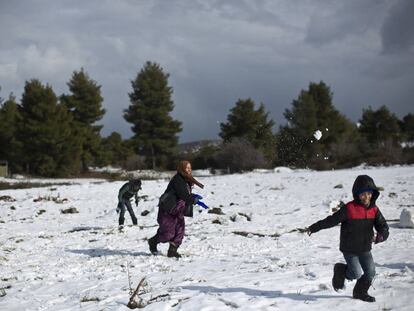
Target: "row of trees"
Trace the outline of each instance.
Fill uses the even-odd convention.
[[[6,159],[13,173],[21,172],[43,176],[68,176],[87,171],[90,166],[119,165],[129,169],[146,168],[172,168],[175,161],[181,157],[192,159],[195,168],[223,168],[234,171],[282,165],[323,169],[355,165],[363,162],[374,163],[413,163],[413,149],[408,143],[414,141],[414,114],[408,114],[401,121],[385,107],[375,110],[369,108],[363,111],[358,125],[352,123],[333,106],[331,89],[323,82],[310,83],[307,90],[302,90],[284,115],[288,123],[275,131],[275,124],[262,104],[257,106],[252,99],[239,99],[229,113],[226,122],[221,124],[221,144],[205,146],[197,151],[178,153],[178,135],[182,130],[181,122],[170,117],[175,105],[172,99],[172,89],[168,84],[169,75],[156,63],[147,62],[131,83],[130,104],[123,114],[125,120],[132,124],[133,137],[125,140],[116,132],[102,139],[100,132],[103,126],[96,124],[105,114],[102,104],[101,86],[91,79],[83,69],[74,72],[68,83],[69,94],[56,95],[50,85],[45,85],[35,79],[26,82],[20,103],[12,94],[7,100],[0,99],[0,160]],[[319,141],[313,135],[317,129],[323,132]]]
[[[221,130],[220,135],[224,142],[233,142],[233,150],[235,136],[239,139],[238,144],[247,145],[240,150],[249,150],[249,145],[260,151],[263,157],[244,157],[228,159],[224,162],[232,162],[236,171],[241,164],[247,167],[258,167],[258,164],[278,165],[322,169],[339,168],[357,165],[363,162],[373,164],[412,163],[414,159],[414,150],[412,144],[414,140],[414,115],[410,113],[400,120],[384,106],[375,111],[371,107],[363,110],[361,118],[357,125],[351,122],[334,107],[332,100],[332,94],[329,87],[322,81],[318,83],[310,83],[308,89],[300,92],[297,99],[293,100],[291,109],[286,109],[284,115],[287,121],[286,125],[280,126],[278,132],[274,134],[272,130],[274,124],[261,103],[256,111],[252,99],[239,100],[228,116],[227,123],[221,124]],[[322,134],[321,138],[313,136],[318,129]],[[252,163],[246,163],[245,158],[252,158]],[[210,157],[210,161],[215,162],[214,157]],[[253,160],[257,159],[258,163]]]
[[[85,71],[82,69],[74,72],[68,84],[70,94],[63,94],[58,97],[50,85],[43,85],[39,80],[35,79],[26,82],[20,104],[12,94],[2,103],[0,111],[0,158],[8,161],[10,169],[14,173],[24,172],[35,175],[46,176],[66,176],[87,170],[88,166],[103,160],[105,156],[104,144],[112,138],[102,140],[100,134],[101,127],[95,123],[102,118],[105,112],[102,106],[103,99],[101,95],[100,87],[95,81],[91,80]]]
[[[43,176],[68,176],[86,172],[90,166],[121,165],[131,168],[147,168],[166,167],[173,161],[178,143],[178,133],[182,130],[181,123],[170,116],[174,106],[172,99],[172,89],[168,84],[168,76],[157,63],[147,62],[132,82],[132,91],[129,95],[131,104],[124,112],[125,121],[132,123],[133,137],[124,141],[119,133],[114,132],[108,137],[102,138],[100,133],[102,126],[96,123],[104,117],[105,111],[102,107],[103,98],[101,94],[101,87],[82,69],[73,73],[68,85],[69,93],[57,96],[50,85],[44,85],[37,78],[26,82],[20,103],[12,93],[7,100],[0,99],[0,160],[7,160],[12,173],[26,173]]]

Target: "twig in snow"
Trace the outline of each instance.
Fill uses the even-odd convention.
[[[129,288],[129,295],[131,296],[133,294],[132,285],[129,269],[129,262],[127,261],[126,263],[127,273]]]
[[[161,294],[157,296],[151,298],[148,302],[151,303],[156,301],[161,298],[168,297],[171,295],[167,293],[168,294]]]
[[[127,305],[130,309],[142,308],[145,307],[145,303],[143,301],[139,296],[139,290],[140,288],[143,284],[145,280],[145,276],[144,278],[142,278],[138,285],[136,289],[131,296],[129,301]],[[137,297],[139,298],[139,302],[135,301],[135,297]]]

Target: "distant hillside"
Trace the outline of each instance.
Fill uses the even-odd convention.
[[[203,140],[191,142],[183,143],[178,145],[178,148],[180,152],[195,152],[199,150],[201,148],[209,145],[216,146],[220,144],[221,144],[221,139],[217,139],[215,140]]]

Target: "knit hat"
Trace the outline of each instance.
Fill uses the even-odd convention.
[[[356,195],[358,196],[363,193],[366,192],[373,193],[374,191],[373,189],[369,188],[362,188],[364,189],[360,189],[356,191]]]

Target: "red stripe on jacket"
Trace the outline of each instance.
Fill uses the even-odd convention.
[[[349,220],[364,219],[375,219],[378,209],[378,207],[376,206],[371,207],[367,209],[364,205],[358,204],[354,201],[351,202],[346,205],[347,211],[347,219]]]

